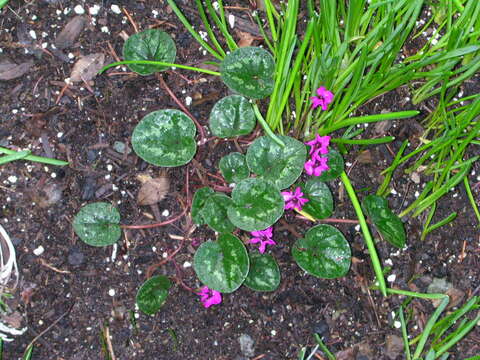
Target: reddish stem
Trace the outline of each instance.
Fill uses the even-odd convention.
[[[185,207],[183,211],[178,215],[170,219],[163,222],[150,224],[136,225],[120,225],[121,228],[126,229],[145,229],[158,227],[170,224],[176,221],[185,215],[189,207]]]

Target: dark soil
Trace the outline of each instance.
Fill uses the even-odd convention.
[[[144,224],[167,220],[179,213],[197,188],[208,182],[222,184],[203,170],[216,174],[218,159],[237,148],[234,143],[213,140],[200,147],[195,164],[167,170],[171,185],[169,194],[155,208],[137,206],[136,197],[140,184],[136,176],[143,171],[157,176],[159,169],[144,163],[132,153],[120,155],[112,146],[119,141],[128,146],[133,128],[143,116],[154,110],[178,107],[155,76],[142,77],[128,71],[116,70],[94,78],[88,85],[76,83],[61,92],[74,64],[82,54],[105,53],[108,62],[114,58],[113,50],[120,58],[123,42],[120,32],[135,33],[131,23],[124,14],[116,14],[110,9],[113,3],[125,8],[140,30],[154,26],[171,33],[178,47],[177,63],[198,64],[208,59],[163,1],[100,1],[103,5],[95,17],[88,14],[94,2],[50,0],[9,2],[12,10],[2,9],[0,20],[0,60],[9,59],[18,63],[33,60],[35,64],[24,76],[8,81],[0,81],[0,146],[31,149],[37,155],[68,159],[70,166],[57,167],[21,161],[0,166],[0,221],[16,244],[21,280],[11,306],[23,314],[27,333],[4,345],[4,359],[19,359],[30,341],[62,317],[36,341],[33,359],[104,359],[101,331],[108,327],[116,359],[246,359],[295,359],[301,346],[314,345],[313,332],[321,333],[331,351],[350,350],[345,359],[388,359],[387,335],[401,333],[393,325],[392,315],[403,299],[396,296],[382,298],[377,291],[367,289],[374,277],[363,238],[354,225],[338,225],[350,242],[354,256],[352,268],[346,277],[335,280],[321,280],[305,274],[292,260],[289,247],[310,225],[290,215],[274,229],[278,246],[269,248],[280,264],[282,281],[278,291],[260,294],[244,287],[226,296],[221,305],[206,309],[199,303],[198,297],[180,286],[174,286],[166,303],[156,316],[147,316],[135,311],[135,296],[148,268],[176,249],[191,224],[187,216],[170,225],[150,229],[125,231],[115,255],[112,247],[98,248],[87,246],[74,235],[71,224],[74,216],[84,203],[107,201],[118,207],[124,224]],[[436,221],[456,210],[460,215],[453,223],[433,232],[424,242],[420,241],[422,218],[405,219],[409,247],[400,251],[384,242],[378,242],[377,248],[384,264],[391,266],[396,278],[391,286],[424,292],[433,278],[445,278],[467,298],[478,292],[480,260],[478,224],[461,185],[439,202]],[[205,126],[211,106],[228,91],[218,78],[186,72],[167,71],[161,76],[183,104],[187,95],[194,99],[188,110]],[[352,148],[346,160],[350,177],[360,196],[373,192],[382,181],[380,174],[393,160],[386,146],[366,148]],[[179,279],[192,288],[200,286],[191,265],[195,244],[215,237],[214,233],[201,226],[173,260],[155,271]],[[88,24],[71,46],[59,52],[51,47],[57,34],[76,15],[72,9],[79,4],[85,7]],[[399,211],[412,202],[421,185],[399,171],[393,181],[397,194],[389,197],[392,208]],[[414,108],[405,98],[409,90],[401,89],[365,107],[365,114]],[[419,136],[418,122],[420,118],[397,123],[387,132],[399,139],[389,147],[395,152],[404,138],[414,139]],[[353,207],[337,180],[329,184],[336,198],[335,217],[354,219]],[[413,300],[412,334],[418,333],[434,309],[430,302]],[[457,348],[455,359],[476,355],[480,350],[480,331],[477,327]],[[244,333],[254,341],[254,353],[241,353],[239,339]],[[195,12],[186,8],[186,15],[196,23]],[[45,251],[37,256],[33,252],[41,246]],[[480,164],[475,164],[474,171],[480,175]],[[237,10],[236,15],[246,17],[246,12]],[[29,30],[34,30],[37,38],[32,40]],[[470,178],[471,183],[479,182],[475,175]],[[473,196],[480,198],[478,187]]]

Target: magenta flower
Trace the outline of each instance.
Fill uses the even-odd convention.
[[[259,252],[263,254],[265,252],[266,246],[267,245],[276,245],[276,243],[272,238],[272,227],[268,228],[264,230],[256,231],[251,232],[251,236],[255,236],[249,240],[250,245],[251,244],[260,243],[259,250]]]
[[[200,291],[196,294],[200,296],[200,300],[205,308],[209,308],[210,306],[219,304],[222,302],[222,298],[221,293],[215,290],[211,289],[206,286],[205,286],[200,289]]]
[[[334,94],[322,86],[317,89],[317,96],[313,97],[310,98],[312,102],[312,105],[313,109],[318,108],[316,107],[320,106],[324,112],[327,110],[329,104],[333,101],[334,95]]]
[[[320,157],[317,151],[312,157],[312,158],[305,163],[304,168],[305,170],[308,175],[320,176],[323,172],[329,169],[329,167],[327,163],[328,162],[328,158],[324,157]]]
[[[291,209],[296,209],[297,211],[301,211],[304,204],[308,202],[309,200],[301,197],[305,194],[303,194],[300,187],[297,187],[294,192],[285,191],[281,193],[285,201],[285,208],[286,210]]]
[[[310,149],[309,154],[312,155],[317,151],[319,150],[321,154],[327,154],[328,152],[328,148],[330,141],[331,137],[329,136],[320,136],[316,133],[315,139],[305,143],[305,144],[310,146]]]

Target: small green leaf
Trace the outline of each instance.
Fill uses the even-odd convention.
[[[328,158],[328,162],[329,170],[323,172],[318,178],[322,181],[330,181],[335,179],[339,177],[344,170],[344,162],[343,158],[339,152],[333,149],[330,149],[327,155],[321,155]]]
[[[400,218],[390,210],[387,200],[382,197],[375,195],[369,195],[364,198],[362,205],[367,215],[384,239],[393,245],[399,248],[404,248],[406,241],[406,235],[403,224]]]
[[[258,178],[249,178],[242,181],[236,185],[232,192],[233,205],[228,208],[228,216],[231,222],[237,227],[243,230],[248,231],[264,230],[275,223],[282,215],[284,211],[284,200],[279,190],[269,182]]]
[[[207,199],[214,194],[215,194],[214,190],[208,187],[199,188],[195,193],[192,201],[191,214],[193,221],[198,225],[202,225],[206,223],[203,217],[202,210],[204,206]]]
[[[249,268],[249,258],[245,247],[241,241],[235,236],[231,234],[221,234],[217,241],[207,241],[200,246],[194,256],[194,269],[201,282],[210,288],[218,291],[222,293],[230,293],[236,290],[243,282],[247,276]]]
[[[193,121],[185,114],[179,110],[169,109],[152,112],[145,116],[135,128],[132,137],[132,146],[137,155],[147,162],[157,166],[170,167],[180,166],[189,162],[195,154],[197,146],[194,138],[196,131]]]
[[[167,277],[162,275],[152,277],[143,283],[137,293],[136,302],[140,310],[144,313],[148,315],[152,315],[156,313],[164,304],[168,295],[168,292],[171,286],[171,282]]]
[[[280,271],[277,263],[272,255],[268,254],[261,254],[256,252],[254,253],[249,253],[250,261],[250,269],[247,277],[245,280],[244,285],[253,290],[258,291],[273,291],[277,289],[280,283]]]
[[[219,165],[220,170],[223,176],[227,182],[232,183],[236,183],[240,181],[249,177],[250,172],[247,166],[245,157],[242,153],[234,152],[225,156],[220,160]]]
[[[256,120],[255,115],[251,104],[247,99],[239,95],[233,95],[222,98],[214,105],[209,118],[209,126],[213,135],[223,138],[245,135],[249,134],[255,128]]]
[[[303,205],[303,211],[304,211],[312,216],[317,219],[324,219],[328,217],[332,214],[334,209],[333,202],[333,198],[330,190],[326,184],[316,177],[312,177],[314,178],[309,179],[306,183],[301,185],[302,191],[304,195],[309,201]]]
[[[75,232],[80,238],[84,242],[92,246],[106,246],[114,244],[121,237],[121,230],[119,225],[120,219],[120,215],[117,209],[108,203],[100,202],[92,203],[82,207],[75,217],[73,224],[73,228]]]
[[[317,277],[331,279],[343,276],[349,271],[351,260],[351,251],[347,241],[341,232],[332,226],[323,224],[312,227],[307,233],[304,239],[298,239],[295,243],[292,249],[292,255],[297,263],[303,270],[312,275]]]
[[[165,32],[155,29],[149,29],[130,36],[123,45],[123,56],[125,60],[130,61],[140,60],[155,61],[171,63],[175,62],[176,52],[176,47],[174,42],[170,36]],[[147,75],[167,69],[167,67],[158,65],[136,64],[128,64],[128,67],[133,71],[141,75]]]
[[[215,231],[222,233],[228,233],[233,231],[235,227],[230,221],[228,217],[227,212],[228,207],[232,205],[232,200],[227,196],[223,194],[218,193],[210,196],[206,200],[201,213],[206,224],[211,227]]]
[[[272,55],[267,51],[258,47],[241,47],[226,56],[220,67],[221,77],[225,84],[231,89],[245,96],[255,99],[262,99],[268,96],[273,92],[274,84],[274,78],[275,64]]]
[[[274,141],[269,136],[264,136],[256,139],[248,148],[246,157],[248,167],[261,178],[270,181],[281,190],[286,188],[295,182],[302,173],[306,157],[307,151],[305,145],[292,137],[284,136],[277,136],[282,140],[285,145],[283,148]]]

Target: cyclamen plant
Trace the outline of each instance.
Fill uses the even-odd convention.
[[[205,186],[194,193],[191,210],[192,220],[198,225],[206,225],[219,234],[217,239],[203,242],[194,255],[193,268],[203,286],[196,293],[206,308],[222,303],[222,294],[232,293],[243,285],[255,291],[274,291],[280,285],[280,270],[268,247],[276,245],[273,234],[273,226],[282,216],[285,210],[295,210],[310,220],[315,221],[329,217],[333,212],[333,196],[326,182],[337,179],[343,172],[344,164],[341,154],[330,146],[330,136],[317,136],[313,140],[303,143],[289,136],[275,135],[266,124],[255,101],[269,96],[273,90],[273,57],[263,48],[248,47],[236,49],[226,56],[220,66],[220,73],[208,72],[220,76],[226,85],[237,94],[225,97],[214,104],[208,123],[212,134],[223,139],[250,134],[258,120],[268,135],[259,137],[250,144],[245,154],[231,153],[220,160],[219,167],[224,179],[234,186],[230,197]],[[195,123],[184,113],[173,109],[153,111],[144,117],[133,130],[132,145],[137,155],[150,164],[163,167],[183,166],[194,157],[197,148]],[[314,276],[329,279],[343,276],[350,270],[351,252],[348,242],[340,231],[331,225],[321,224],[312,227],[291,246],[292,256],[301,269]],[[124,57],[130,69],[144,76],[165,69],[174,64],[176,49],[170,37],[162,31],[151,29],[130,37],[124,45]],[[105,203],[92,203],[82,208],[74,219],[73,227],[77,235],[86,243],[93,246],[113,245],[121,236],[120,215],[112,205]],[[402,224],[388,208],[387,202],[372,195],[366,207],[374,224],[379,224],[378,232],[387,234],[386,239],[396,246],[404,244],[404,236]],[[165,302],[171,283],[167,276],[157,275],[147,280],[137,292],[137,304],[145,314],[154,314]],[[335,96],[328,90],[320,86],[315,97],[311,98],[313,108],[319,107],[325,112]],[[310,177],[305,182],[297,183],[303,171]],[[243,242],[239,239],[243,233],[250,239]],[[206,72],[206,70],[182,66],[186,68]]]

